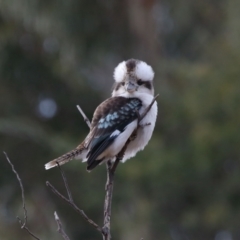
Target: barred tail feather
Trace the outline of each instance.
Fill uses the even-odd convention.
[[[47,170],[57,166],[58,164],[61,165],[62,165],[72,160],[76,157],[81,154],[83,149],[81,149],[77,148],[73,150],[55,159],[51,161],[46,164],[45,165],[45,169]]]

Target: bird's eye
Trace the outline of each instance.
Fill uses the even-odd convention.
[[[142,85],[144,83],[140,78],[137,82],[138,85]]]
[[[125,84],[125,82],[121,82],[121,85],[124,86]]]

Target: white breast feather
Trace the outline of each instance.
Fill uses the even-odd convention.
[[[137,136],[132,142],[130,142],[127,148],[123,159],[122,162],[124,162],[130,158],[135,156],[138,151],[143,150],[148,143],[152,135],[155,126],[157,114],[157,103],[155,102],[152,106],[150,110],[144,118],[140,123],[143,127],[138,129]],[[142,101],[143,103],[143,107],[139,110],[140,114],[142,114],[145,109],[149,106],[153,99],[153,97],[147,94],[143,94],[146,96],[142,97],[144,96],[139,97]],[[150,125],[146,125],[149,124],[150,122]]]

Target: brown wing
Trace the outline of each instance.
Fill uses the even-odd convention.
[[[86,140],[86,143],[89,151],[87,156],[88,160],[88,165],[91,165],[104,150],[109,147],[110,144],[116,139],[119,134],[125,130],[126,126],[136,119],[137,119],[139,110],[142,106],[142,102],[136,98],[113,97],[106,100],[101,104],[99,105],[94,114],[93,119],[91,125],[91,131]]]

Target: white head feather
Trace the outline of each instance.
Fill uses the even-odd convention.
[[[150,66],[146,63],[142,61],[137,61],[135,72],[137,78],[142,80],[145,81],[152,81],[154,77],[154,73],[152,67]],[[119,63],[117,67],[115,68],[113,76],[116,82],[120,82],[124,80],[124,76],[125,77],[127,72],[126,61],[122,61],[124,62]]]
[[[117,67],[115,68],[113,76],[116,82],[120,82],[124,79],[124,75],[125,76],[127,72],[126,63],[124,60],[123,62],[119,63]]]
[[[154,77],[154,73],[152,67],[145,63],[146,62],[140,61],[139,61],[136,66],[136,70],[135,71],[137,78],[142,80],[145,81],[152,81]]]

